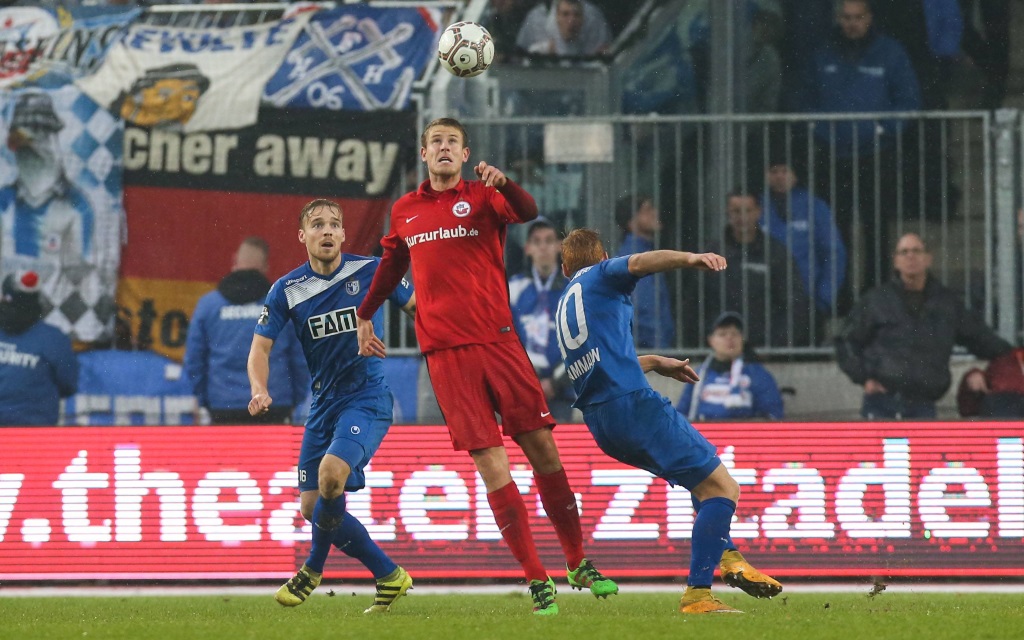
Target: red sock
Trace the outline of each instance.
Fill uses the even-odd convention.
[[[579,512],[575,495],[571,489],[564,468],[550,474],[534,474],[537,486],[544,508],[555,529],[567,561],[567,566],[571,569],[577,568],[584,558],[583,543]]]
[[[514,481],[499,489],[487,494],[488,500],[497,525],[505,541],[513,555],[523,568],[527,580],[547,580],[548,576],[539,558],[529,526],[528,515],[525,504]]]

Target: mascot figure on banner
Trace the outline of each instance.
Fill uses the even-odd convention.
[[[0,252],[3,274],[26,268],[38,272],[42,282],[42,301],[45,319],[78,340],[91,343],[111,336],[121,235],[120,178],[111,171],[121,153],[112,153],[123,137],[119,128],[71,85],[58,91],[31,90],[5,93],[0,101],[6,128],[6,149],[0,152],[0,228],[3,240]],[[55,96],[65,102],[64,118],[55,105]]]

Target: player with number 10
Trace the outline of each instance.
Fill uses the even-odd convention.
[[[559,348],[578,397],[574,405],[583,411],[584,420],[601,449],[616,460],[647,471],[671,483],[689,489],[697,513],[693,528],[688,586],[679,604],[682,614],[738,612],[710,593],[715,566],[720,564],[724,581],[756,597],[772,597],[783,590],[780,583],[753,568],[734,547],[729,529],[739,496],[739,487],[716,455],[716,449],[662,396],[652,389],[644,374],[650,371],[688,383],[699,380],[688,361],[654,355],[637,356],[631,331],[632,307],[630,296],[641,277],[680,268],[721,271],[727,267],[725,258],[713,253],[698,254],[666,250],[645,252],[609,259],[598,234],[590,229],[574,229],[562,243],[563,272],[570,280],[557,305],[555,318]]]

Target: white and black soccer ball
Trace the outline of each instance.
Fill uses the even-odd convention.
[[[438,43],[438,56],[442,66],[455,75],[461,77],[472,77],[482,73],[493,63],[494,53],[494,44],[488,31],[476,22],[462,21],[448,26],[442,33]]]

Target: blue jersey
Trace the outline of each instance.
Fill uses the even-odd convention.
[[[256,326],[255,333],[275,341],[289,319],[301,344],[311,374],[314,400],[324,394],[348,393],[367,384],[384,384],[383,365],[379,358],[359,356],[356,328],[356,310],[362,302],[380,262],[380,258],[343,254],[341,265],[331,275],[323,276],[313,271],[308,262],[276,281],[268,294],[265,306]],[[404,306],[412,296],[412,288],[405,279],[388,298],[397,305]],[[375,333],[382,338],[383,310],[378,310],[373,319]]]
[[[568,375],[573,383],[577,396],[574,406],[580,408],[607,401],[637,390],[649,388],[649,384],[639,364],[633,342],[632,327],[633,309],[630,297],[639,279],[628,271],[628,256],[621,256],[580,270],[573,276],[558,302],[556,317],[558,342]]]

